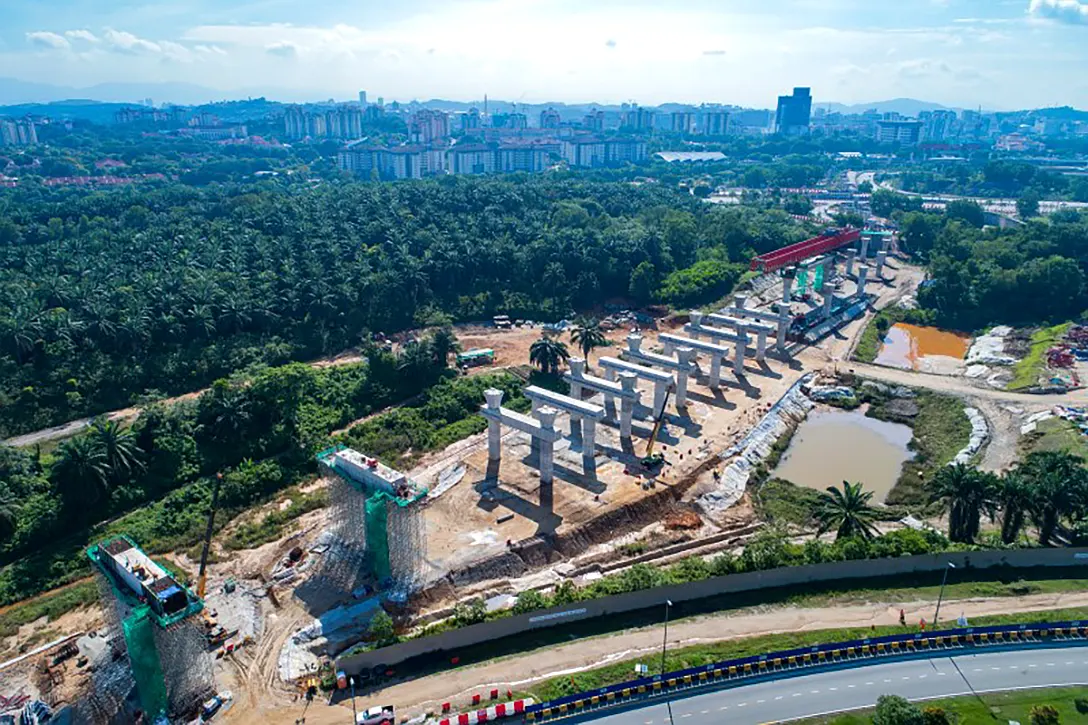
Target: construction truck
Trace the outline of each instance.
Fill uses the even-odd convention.
[[[357,714],[356,719],[356,725],[394,725],[395,721],[394,705],[383,705],[381,706],[373,706]]]

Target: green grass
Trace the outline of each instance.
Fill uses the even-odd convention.
[[[943,709],[951,721],[967,725],[978,723],[1001,723],[1016,721],[1027,725],[1030,721],[1030,710],[1037,705],[1052,705],[1059,711],[1062,723],[1088,723],[1088,715],[1077,711],[1075,699],[1088,698],[1088,687],[1069,687],[1064,688],[1045,688],[984,694],[918,702],[921,709],[936,708]],[[797,721],[797,725],[870,725],[872,721],[872,710],[863,710],[840,715],[813,718]]]
[[[757,511],[760,517],[773,524],[793,525],[804,528],[815,527],[814,510],[820,494],[817,490],[800,486],[779,478],[772,478],[754,490]]]
[[[1021,444],[1023,456],[1038,451],[1048,451],[1070,453],[1081,457],[1088,461],[1088,440],[1072,422],[1057,417],[1038,422],[1036,430],[1022,439]]]
[[[703,666],[719,661],[797,648],[874,636],[904,633],[904,628],[897,625],[847,628],[775,634],[674,649],[666,655],[665,669],[671,671]],[[575,674],[549,679],[532,688],[533,695],[542,701],[608,686],[633,679],[633,665],[640,661],[650,665],[652,674],[660,667],[660,658],[644,655]],[[997,615],[972,619],[972,625],[1013,624],[1023,622],[1059,621],[1084,618],[1088,609],[1082,608],[1015,615]]]
[[[286,492],[284,498],[292,501],[287,508],[270,512],[257,520],[241,524],[230,536],[225,543],[226,547],[231,550],[252,549],[281,537],[290,523],[304,514],[326,506],[328,502],[328,492],[324,489],[309,493],[303,493],[296,489]]]
[[[0,615],[0,637],[14,636],[20,627],[47,615],[52,620],[70,611],[93,604],[98,601],[99,595],[98,588],[94,581],[78,582],[72,586],[57,592],[40,596],[32,600],[12,606]]]
[[[1039,379],[1046,365],[1046,354],[1047,350],[1062,339],[1068,331],[1072,323],[1065,323],[1058,325],[1038,330],[1031,336],[1031,346],[1027,355],[1013,366],[1013,377],[1007,387],[1009,391],[1021,390],[1039,385]]]
[[[971,425],[964,411],[964,403],[957,398],[922,391],[916,398],[920,411],[913,421],[913,438],[909,446],[915,454],[913,459],[904,463],[900,477],[886,499],[888,505],[920,505],[929,501],[925,482],[931,479],[940,468],[948,464],[960,450],[964,448],[970,439]],[[874,417],[901,422],[892,417],[883,417],[880,405],[875,405],[869,412]]]

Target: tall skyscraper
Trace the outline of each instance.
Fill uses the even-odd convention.
[[[358,95],[360,107],[361,106],[365,108],[367,105],[367,92],[364,90],[360,90]]]
[[[791,96],[779,96],[776,115],[776,132],[785,135],[803,135],[808,133],[810,124],[812,102],[810,88],[804,87],[795,87]]]
[[[651,110],[634,105],[630,107],[623,113],[621,126],[628,130],[649,131],[653,129],[654,123],[655,112]]]
[[[413,143],[429,144],[433,141],[449,137],[449,122],[447,113],[437,110],[425,109],[412,114],[408,126],[411,139]]]
[[[588,130],[599,132],[604,130],[604,112],[598,109],[591,110],[584,118],[583,124]]]
[[[676,111],[671,114],[671,131],[675,133],[688,134],[693,134],[695,131],[695,114],[690,111]]]
[[[559,127],[560,123],[560,115],[554,108],[549,108],[540,112],[540,127],[543,128],[555,129]]]
[[[479,131],[481,124],[481,118],[479,109],[472,107],[468,111],[461,115],[461,127],[462,131],[466,132]]]
[[[704,111],[703,116],[703,133],[708,136],[723,136],[728,135],[729,117],[730,115],[728,111],[716,109],[709,109]]]

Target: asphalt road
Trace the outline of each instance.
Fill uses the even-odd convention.
[[[1034,687],[1088,684],[1088,648],[1068,647],[937,657],[820,673],[707,693],[671,701],[673,721],[676,725],[714,725],[724,722],[736,725],[769,723],[869,707],[883,694],[897,694],[912,700],[967,695],[977,692],[1011,690]],[[597,725],[670,725],[666,703],[662,701],[646,707],[601,717],[591,721]]]

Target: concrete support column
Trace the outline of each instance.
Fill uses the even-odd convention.
[[[641,345],[643,338],[642,334],[632,333],[627,336],[626,340],[630,351],[634,353],[638,353],[641,352]]]
[[[735,306],[737,309],[744,310],[746,307],[747,295],[739,293],[735,295]]]
[[[675,348],[675,344],[666,340],[663,344],[663,354],[667,356],[673,355]]]
[[[828,289],[824,294],[824,298],[822,314],[825,319],[829,318],[831,316],[834,297],[832,290]]]
[[[861,265],[858,270],[857,285],[857,290],[856,294],[862,297],[865,293],[869,268],[867,265]]]
[[[582,392],[583,386],[579,381],[584,377],[586,365],[586,360],[579,358],[570,358],[568,361],[572,380],[570,382],[570,397],[580,401],[582,398]]]
[[[856,255],[856,251],[852,248],[845,251],[846,256],[845,267],[845,275],[848,277],[852,276],[854,272],[854,263]]]
[[[603,394],[604,400],[604,405],[606,417],[610,419],[615,419],[616,415],[615,396],[605,393],[607,394]]]
[[[577,440],[583,429],[583,418],[580,416],[571,412],[570,417],[570,434],[571,438]]]
[[[869,243],[869,238],[862,236],[860,244],[860,252],[859,256],[861,261],[863,262],[868,259]]]
[[[877,280],[883,280],[883,267],[886,261],[887,255],[887,251],[879,251],[876,255],[876,260],[875,264],[874,275]]]
[[[834,271],[834,255],[829,255],[822,261],[823,273],[820,288],[815,290],[821,293],[829,286],[830,279]]]
[[[653,416],[656,417],[663,407],[667,390],[665,382],[656,382],[655,380],[654,387]]]
[[[632,422],[634,406],[634,400],[629,397],[623,397],[621,401],[620,430],[620,434],[622,438],[630,438],[632,431]],[[628,372],[624,372],[620,374],[620,382],[625,391],[635,392],[637,384],[637,377],[634,373]]]
[[[735,346],[734,367],[735,374],[739,376],[744,374],[744,366],[745,362],[748,337],[746,332],[740,331],[741,341],[737,342]]]
[[[779,316],[776,345],[781,350],[785,350],[786,344],[786,338],[790,324],[790,314],[786,309],[779,312]]]
[[[545,441],[534,436],[534,440],[538,442],[539,452],[539,463],[540,479],[543,484],[549,484],[553,481],[554,469],[554,443],[550,440]],[[554,424],[558,411],[553,408],[545,406],[538,410],[537,415],[543,431],[554,431]]]
[[[501,456],[501,424],[499,420],[490,418],[488,420],[488,452],[489,460],[499,460]],[[489,389],[484,392],[488,409],[497,413],[500,408],[503,395],[503,391],[495,389]]]
[[[767,337],[767,331],[764,329],[760,329],[757,333],[757,343],[756,360],[760,362],[765,360]]]
[[[684,369],[677,371],[676,380],[677,385],[676,394],[676,406],[681,407],[686,406],[687,400],[687,389],[689,374],[687,367],[692,361],[695,355],[695,349],[688,347],[680,347],[676,349],[676,357]]]
[[[531,408],[530,415],[538,419],[539,421],[539,414],[542,404],[538,399],[531,399]],[[539,454],[540,450],[540,439],[535,436],[531,436],[530,441],[530,446],[533,453]]]
[[[791,275],[784,275],[784,280],[782,303],[789,304],[791,300],[791,290],[794,277]]]
[[[596,420],[588,417],[582,420],[582,450],[583,466],[585,470],[589,470],[593,468],[595,453],[595,434]]]
[[[711,359],[709,377],[709,387],[712,389],[718,389],[720,386],[720,378],[722,359],[719,355],[714,355]]]

